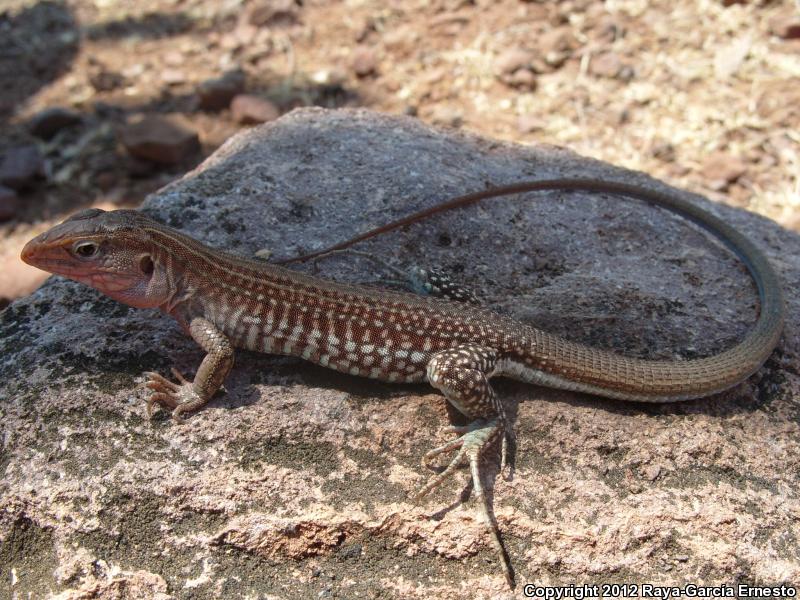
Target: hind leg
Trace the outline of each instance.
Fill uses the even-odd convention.
[[[450,430],[461,435],[458,439],[426,453],[423,462],[427,467],[433,457],[455,450],[455,455],[445,470],[435,476],[417,493],[416,498],[420,498],[435,488],[454,472],[465,457],[469,462],[473,484],[479,503],[479,514],[490,532],[493,544],[500,555],[501,563],[507,582],[513,587],[513,574],[495,524],[490,516],[491,512],[482,484],[480,465],[481,454],[496,440],[502,436],[503,460],[505,464],[507,428],[505,415],[501,404],[497,401],[488,379],[494,372],[498,357],[493,349],[475,345],[463,345],[437,353],[428,363],[427,374],[430,384],[442,391],[450,403],[462,413],[474,421],[464,427],[454,427]]]
[[[454,281],[444,270],[437,268],[430,268],[412,267],[406,276],[409,288],[416,293],[480,306],[480,300],[473,291],[461,284]]]
[[[375,255],[348,248],[349,249],[335,250],[315,259],[314,264],[321,259],[338,254],[350,254],[364,258],[373,262],[396,275],[399,280],[385,280],[381,282],[405,286],[410,291],[417,294],[477,305],[482,303],[474,292],[465,286],[453,280],[449,274],[442,269],[434,267],[424,268],[415,265],[406,271],[395,266]]]

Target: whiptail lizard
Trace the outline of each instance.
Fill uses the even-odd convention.
[[[424,455],[424,464],[441,453],[457,451],[450,464],[419,491],[420,498],[452,474],[465,456],[468,460],[481,514],[499,554],[506,580],[513,587],[513,572],[508,561],[482,487],[479,464],[482,452],[500,437],[504,464],[508,431],[503,405],[495,396],[488,379],[500,375],[538,384],[625,400],[648,402],[671,402],[706,396],[730,388],[756,372],[779,341],[784,319],[782,292],[777,276],[760,250],[731,226],[680,197],[627,184],[588,179],[557,179],[522,183],[469,194],[354,238],[363,239],[433,214],[489,198],[530,191],[559,189],[620,194],[660,206],[691,220],[716,236],[744,262],[757,286],[761,311],[755,324],[738,345],[715,356],[678,362],[638,360],[575,343],[468,304],[328,281],[260,261],[245,259],[207,246],[136,211],[91,209],[78,213],[27,243],[21,255],[24,262],[84,283],[121,302],[140,308],[157,308],[174,317],[207,353],[192,382],[173,369],[177,384],[156,373],[148,373],[148,414],[155,403],[172,410],[174,420],[205,405],[220,387],[233,365],[233,347],[299,357],[338,371],[391,382],[427,382],[442,391],[453,406],[473,421],[468,426],[449,428],[461,437]]]

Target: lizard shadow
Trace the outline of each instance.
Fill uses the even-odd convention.
[[[379,402],[411,394],[436,394],[445,408],[447,415],[440,425],[467,425],[471,420],[460,412],[427,383],[401,384],[371,380],[336,372],[293,357],[270,356],[267,375],[238,386],[235,390],[229,385],[235,399],[222,400],[225,407],[239,407],[259,403],[258,384],[265,383],[286,382],[288,377],[294,382],[323,389],[345,391],[353,400]],[[500,456],[500,444],[498,440],[485,452],[481,461],[481,477],[491,506],[494,483],[500,472],[500,462],[495,458]],[[470,478],[459,495],[459,499],[433,514],[432,518],[439,521],[452,509],[468,501],[472,493],[472,483]],[[243,352],[237,368],[250,370],[258,364],[264,365],[264,355],[250,352]],[[518,410],[516,401],[505,405],[509,426],[513,429]],[[509,446],[509,474],[513,473],[516,445],[512,436]],[[446,466],[433,466],[428,473],[421,471],[423,475],[434,475],[444,470]],[[216,396],[211,405],[221,402]]]

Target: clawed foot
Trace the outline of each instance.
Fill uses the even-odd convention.
[[[431,460],[442,453],[457,451],[454,457],[443,471],[432,477],[430,481],[413,496],[416,501],[437,487],[446,479],[453,474],[466,456],[471,466],[478,463],[483,448],[489,445],[496,435],[503,432],[498,420],[494,419],[489,421],[478,420],[466,426],[451,426],[446,428],[446,432],[457,434],[461,436],[442,446],[432,449],[423,456],[422,463],[424,467],[431,468]],[[480,482],[474,482],[477,486]]]
[[[492,542],[499,554],[504,575],[509,587],[514,588],[514,575],[505,550],[500,539],[496,524],[491,516],[491,510],[485,495],[481,479],[479,462],[482,451],[487,447],[500,435],[502,436],[502,450],[501,471],[506,468],[507,436],[504,424],[498,419],[492,419],[488,421],[478,420],[466,426],[452,426],[447,428],[448,432],[457,434],[461,437],[428,452],[424,456],[422,462],[425,467],[430,467],[431,459],[446,452],[456,451],[455,456],[444,470],[432,478],[413,498],[417,500],[433,490],[452,474],[466,456],[469,463],[474,489],[480,503],[479,513],[490,533]]]
[[[145,386],[153,391],[147,401],[147,408],[148,418],[152,418],[152,410],[155,403],[172,411],[172,417],[175,422],[179,423],[183,422],[182,413],[190,412],[206,403],[194,390],[192,382],[188,381],[178,370],[172,367],[171,371],[180,383],[174,383],[156,372],[144,372],[148,379]]]

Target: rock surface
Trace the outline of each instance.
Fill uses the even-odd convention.
[[[431,474],[418,466],[424,451],[449,439],[441,428],[459,419],[435,390],[425,386],[395,386],[348,377],[294,359],[240,352],[224,393],[180,427],[158,412],[151,422],[145,417],[142,370],[196,370],[203,354],[172,320],[155,312],[126,308],[78,284],[54,277],[36,293],[0,312],[0,417],[4,437],[0,501],[0,595],[190,598],[243,597],[286,598],[332,597],[511,598],[474,507],[474,495],[457,502],[468,481],[466,470],[418,505],[407,499]],[[771,256],[786,285],[789,321],[779,350],[751,380],[717,397],[672,405],[641,406],[499,380],[496,386],[517,431],[516,472],[511,482],[488,470],[495,513],[520,584],[555,585],[632,582],[725,584],[800,581],[800,444],[798,302],[800,251],[798,236],[761,217],[694,197],[696,202],[741,229]],[[438,264],[481,295],[491,307],[572,339],[641,357],[662,358],[708,355],[735,344],[755,317],[755,292],[741,266],[717,244],[681,220],[630,200],[574,193],[546,193],[519,199],[507,198],[441,216],[361,245],[358,249],[400,266]],[[233,138],[196,170],[149,198],[144,210],[210,244],[246,255],[270,248],[278,257],[314,250],[466,191],[527,179],[575,175],[615,178],[661,188],[655,180],[551,147],[524,147],[431,129],[414,120],[358,111],[299,110]],[[361,255],[343,254],[319,262],[321,272],[340,281],[370,282],[395,276]]]

